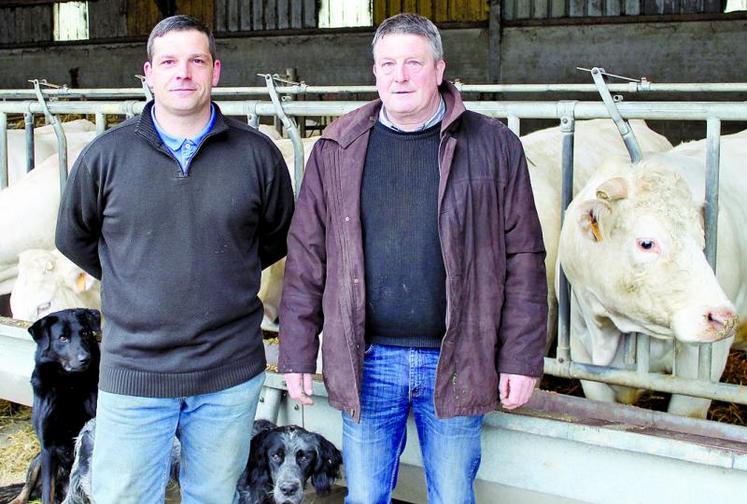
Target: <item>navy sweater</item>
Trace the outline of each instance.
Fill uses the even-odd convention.
[[[243,124],[224,117],[218,109],[214,127],[197,148],[187,177],[153,128],[149,103],[142,114],[104,133],[87,146],[74,165],[61,202],[56,232],[56,247],[86,271],[102,280],[102,309],[105,319],[99,387],[106,392],[151,397],[178,397],[218,391],[245,382],[264,370],[266,364],[260,330],[263,309],[257,296],[261,270],[286,254],[286,236],[294,206],[289,173],[280,153],[266,136]]]
[[[440,123],[423,131],[406,133],[396,132],[377,122],[370,135],[361,187],[361,219],[363,231],[366,284],[366,342],[413,347],[439,347],[445,331],[446,298],[445,291],[446,278],[438,232],[438,196],[439,174],[438,158]]]

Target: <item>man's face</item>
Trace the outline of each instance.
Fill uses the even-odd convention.
[[[376,87],[390,120],[399,125],[419,125],[429,119],[438,106],[439,98],[438,87],[442,82],[445,65],[443,60],[435,60],[431,49],[425,37],[411,34],[388,34],[378,41],[374,48],[374,62],[373,71],[376,78]]]
[[[144,63],[144,69],[148,85],[152,88],[158,110],[175,116],[192,116],[206,113],[210,106],[211,87],[217,85],[220,74],[220,60],[213,61],[210,54],[208,38],[204,33],[196,30],[175,30],[156,38],[153,43],[152,61]]]

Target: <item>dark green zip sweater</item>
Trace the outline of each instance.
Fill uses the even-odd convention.
[[[187,177],[153,127],[149,103],[142,114],[104,133],[87,146],[74,165],[61,202],[56,231],[56,247],[80,267],[102,281],[102,309],[105,319],[99,387],[106,392],[151,397],[179,397],[218,391],[247,381],[266,368],[260,328],[263,307],[257,297],[261,270],[286,254],[286,236],[294,206],[289,173],[280,153],[270,139],[246,125],[224,117],[217,109],[215,126],[198,147]]]

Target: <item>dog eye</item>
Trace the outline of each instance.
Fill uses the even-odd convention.
[[[66,336],[60,336],[58,340],[64,343],[65,343],[69,341],[69,338]]]
[[[281,462],[282,460],[282,455],[278,453],[275,453],[271,455],[271,459],[275,462]]]

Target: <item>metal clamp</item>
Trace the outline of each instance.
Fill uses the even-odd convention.
[[[41,90],[42,80],[34,79],[29,81],[34,85],[35,92],[38,101],[47,120],[52,126],[56,135],[58,143],[59,178],[60,186],[60,195],[62,195],[67,179],[67,144],[65,134],[60,122],[50,111]],[[50,85],[45,81],[43,81],[43,85]]]
[[[628,123],[621,115],[613,98],[610,93],[605,81],[605,76],[613,77],[630,81],[634,81],[634,79],[607,73],[603,68],[594,67],[590,71],[595,84],[599,93],[622,137],[630,156],[632,162],[637,162],[643,159],[639,145],[632,129]]]
[[[294,147],[294,196],[297,197],[303,175],[304,151],[298,128],[295,122],[292,118],[288,117],[283,108],[281,100],[276,90],[274,81],[277,80],[281,82],[290,82],[279,78],[277,75],[265,74],[257,74],[265,79],[266,85],[277,115],[286,129]]]

